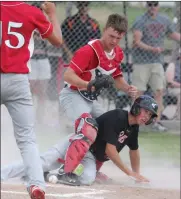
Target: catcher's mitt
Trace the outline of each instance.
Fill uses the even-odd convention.
[[[101,74],[100,76],[96,76],[96,78],[88,83],[87,90],[87,91],[91,92],[93,87],[94,87],[96,93],[97,90],[97,92],[102,89],[105,88],[110,88],[114,83],[114,82],[113,78],[109,75]]]
[[[110,88],[114,83],[114,79],[109,75],[102,74],[99,70],[96,70],[96,75],[95,79],[90,81],[88,84],[86,92],[85,90],[79,90],[79,93],[85,98],[90,101],[97,100],[97,98],[103,90],[105,88]]]

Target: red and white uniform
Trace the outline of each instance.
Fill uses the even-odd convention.
[[[118,46],[113,49],[112,54],[113,55],[108,56],[104,50],[100,41],[98,40],[94,40],[89,42],[89,43],[78,50],[75,53],[69,66],[70,68],[74,70],[77,75],[82,79],[86,81],[89,81],[95,78],[95,69],[99,69],[99,71],[103,74],[112,75],[113,79],[119,76],[122,76],[122,72],[120,68],[120,64],[124,57],[123,50]],[[76,86],[70,85],[70,88],[77,90]]]
[[[45,16],[41,11],[41,10],[33,6],[27,4],[23,2],[0,2],[1,9],[0,20],[0,28],[1,32],[0,36],[1,66],[1,73],[20,73],[25,74],[30,72],[30,63],[29,61],[34,49],[33,34],[37,28],[43,38],[47,38],[52,34],[53,28],[52,24],[47,20]],[[19,10],[23,10],[23,12],[19,12]]]

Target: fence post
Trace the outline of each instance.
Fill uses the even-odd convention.
[[[128,77],[128,82],[130,85],[131,81],[130,74],[131,70],[130,72],[129,57],[129,48],[128,41],[129,43],[128,38],[128,30],[125,35],[125,53],[124,51],[125,55],[125,63],[127,71]],[[127,16],[127,2],[124,1],[123,4],[123,11],[126,18]]]
[[[181,2],[179,1],[177,2],[175,2],[174,13],[175,17],[174,15],[174,22],[176,26],[176,31],[180,33],[181,31],[181,25],[180,27],[181,20],[181,15],[180,17],[181,13],[181,10],[180,12],[181,6]],[[173,46],[172,57],[172,61],[176,59],[176,57],[178,54],[178,52],[177,52],[180,46],[180,42],[178,42],[172,41],[174,42],[173,44],[174,48]]]

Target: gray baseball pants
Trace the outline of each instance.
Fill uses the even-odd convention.
[[[58,158],[64,159],[66,152],[67,149],[69,145],[70,144],[69,139],[72,134],[68,136],[62,141],[50,148],[48,151],[41,155],[41,160],[44,173],[45,172],[52,171],[57,169],[60,167],[60,163],[56,162]],[[84,166],[84,170],[83,174],[79,177],[80,183],[86,185],[90,185],[95,181],[96,175],[96,162],[95,158],[92,154],[92,153],[88,151],[84,158],[81,162]],[[1,174],[1,178],[2,180],[6,180],[10,178],[14,178],[17,177],[22,178],[26,176],[24,164],[22,162],[18,162],[13,164],[2,167]]]
[[[37,145],[36,144],[36,140],[34,130],[34,114],[32,98],[29,85],[28,75],[24,74],[5,74],[1,73],[1,104],[4,104],[7,108],[10,115],[12,119],[14,130],[14,134],[18,148],[20,149],[21,155],[23,160],[22,165],[24,169],[24,173],[27,177],[27,186],[35,185],[40,187],[43,190],[45,190],[45,185],[40,157]],[[1,179],[5,178],[5,173],[1,173]],[[14,170],[10,170],[10,173]]]
[[[61,113],[67,117],[71,123],[72,127],[73,126],[76,119],[82,115],[80,114],[86,113],[90,113],[94,118],[98,117],[104,113],[105,112],[100,104],[96,101],[92,102],[85,99],[78,93],[78,91],[70,89],[71,88],[65,88],[60,92],[59,99],[60,105],[60,109]]]

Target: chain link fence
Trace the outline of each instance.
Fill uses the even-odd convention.
[[[42,59],[46,59],[49,61],[43,63],[44,66],[41,69],[44,74],[44,78],[37,74],[30,82],[32,86],[32,91],[35,97],[37,95],[40,100],[37,100],[37,107],[45,107],[41,111],[41,118],[43,111],[50,115],[51,110],[53,112],[51,116],[52,122],[59,119],[59,115],[58,94],[64,85],[63,78],[63,74],[67,67],[75,51],[92,39],[100,37],[109,14],[116,13],[127,15],[129,25],[129,29],[127,33],[120,43],[121,48],[124,50],[125,56],[124,60],[120,67],[123,69],[125,79],[130,83],[132,83],[132,74],[134,61],[133,60],[133,51],[132,47],[133,41],[133,36],[131,28],[133,25],[137,17],[143,14],[146,10],[145,2],[90,2],[83,6],[81,2],[60,2],[56,2],[57,12],[58,17],[62,30],[64,40],[64,44],[59,48],[54,47],[45,42],[35,42],[35,51],[32,60],[34,59],[39,61]],[[131,105],[131,99],[124,93],[113,88],[104,92],[101,98],[101,103],[103,103],[106,110],[116,107],[127,108]],[[178,32],[180,32],[180,2],[160,2],[160,10],[159,12],[169,17],[169,18]],[[163,112],[163,119],[171,119],[176,111],[177,96],[171,94],[170,95],[166,86],[164,93],[164,105],[165,109]],[[178,53],[179,44],[165,37],[164,48],[164,58],[163,65],[165,72],[168,65]],[[80,12],[87,12],[87,8],[90,17],[86,25],[81,21],[77,14],[79,8],[83,8]],[[39,91],[33,91],[38,88],[39,84],[33,84],[34,80],[45,80],[43,86],[39,87]],[[154,95],[148,85],[147,93]],[[32,67],[32,72],[39,69]],[[47,100],[49,105],[43,103]],[[37,66],[38,62],[36,62]]]

